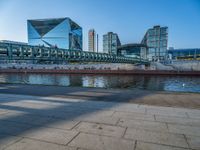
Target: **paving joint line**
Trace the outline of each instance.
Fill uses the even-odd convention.
[[[172,145],[169,145],[161,143],[157,143],[145,141],[141,140],[138,140],[136,141],[146,143],[158,145],[166,146],[174,148],[184,148],[185,150],[192,149],[189,147],[184,147]],[[182,135],[183,135],[183,134],[182,133]]]
[[[184,138],[185,139],[187,144],[188,144],[188,148],[191,148],[187,138],[185,134],[183,134]]]
[[[81,131],[78,132],[85,134],[98,136],[103,137],[112,138],[116,139],[120,139],[128,141],[132,141],[132,142],[136,140],[124,138],[115,136],[107,135],[98,134],[89,132]]]
[[[157,121],[155,113],[153,116],[154,117],[154,121],[158,122]]]
[[[137,144],[137,140],[135,140],[135,142],[133,150],[136,150]]]
[[[71,143],[81,132],[78,132],[70,141],[65,144],[65,146],[68,146],[70,142]]]
[[[1,149],[4,150],[13,145],[16,143],[17,143],[24,139],[24,137],[20,137],[16,136],[15,137],[21,138],[17,140],[10,144],[8,144],[5,148]]]
[[[65,144],[61,144],[54,142],[52,142],[48,141],[35,138],[29,137],[22,137],[25,139],[29,139],[35,141],[39,141],[40,142],[53,144],[61,146],[67,146]]]
[[[126,127],[124,132],[122,136],[122,138],[125,138],[125,135],[127,131],[128,127]]]
[[[70,130],[72,130],[76,128],[79,124],[81,124],[82,121],[78,121]]]

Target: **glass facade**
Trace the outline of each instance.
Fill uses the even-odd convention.
[[[28,44],[31,45],[41,46],[50,47],[56,47],[65,49],[82,50],[82,28],[74,22],[69,18],[60,18],[56,19],[45,19],[33,20],[29,20],[27,21],[28,31]]]
[[[121,43],[117,34],[112,32],[108,32],[107,34],[103,35],[103,52],[106,53],[110,54],[117,55],[117,50],[118,46],[121,46]]]
[[[168,57],[169,59],[178,60],[200,60],[200,49],[198,48],[194,49],[176,49],[168,50]]]
[[[164,60],[166,57],[167,53],[168,37],[168,27],[166,27],[154,26],[154,27],[148,30],[145,35],[141,43],[147,45],[148,49],[148,56],[149,60],[155,61],[160,60]]]
[[[118,54],[119,56],[132,57],[136,57],[140,58],[147,59],[147,49],[146,45],[142,44],[125,44],[127,45],[123,45],[119,47],[118,48]]]

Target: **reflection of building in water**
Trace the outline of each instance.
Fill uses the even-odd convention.
[[[69,75],[70,83],[71,86],[80,86],[81,88],[82,84],[82,76],[80,75]]]
[[[144,80],[143,88],[145,89],[154,90],[163,90],[165,86],[165,82],[166,78],[165,77],[157,76],[143,76]]]
[[[105,87],[105,82],[104,77],[100,76],[84,76],[82,79],[83,86],[86,87]]]
[[[70,86],[70,80],[68,75],[57,75],[57,73],[54,77],[55,86],[56,85],[69,86]]]
[[[146,76],[139,76],[135,75],[133,76],[104,76],[105,80],[104,78],[106,84],[105,87],[112,88],[132,88],[149,89],[153,89],[160,90],[164,89],[164,84],[160,81],[162,81],[162,78],[158,77]]]
[[[29,78],[27,79],[29,83],[34,84],[39,84],[50,85],[54,85],[69,86],[70,85],[70,81],[69,76],[63,75],[59,75],[55,74],[51,75],[39,75],[31,74],[27,77]]]
[[[133,76],[107,76],[105,77],[106,83],[106,87],[121,88],[131,87],[132,86],[136,84],[134,80]]]

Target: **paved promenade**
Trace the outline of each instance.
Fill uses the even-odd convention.
[[[177,108],[143,105],[127,103],[94,101],[90,101],[77,99],[33,96],[17,95],[11,94],[0,94],[0,150],[85,150],[187,150],[200,150],[200,110],[196,109]]]
[[[78,99],[96,101],[120,102],[127,102],[131,103],[140,104],[159,106],[175,107],[188,108],[195,108],[200,109],[200,93],[188,93],[159,91],[155,91],[135,89],[116,89],[94,88],[73,87],[57,86],[34,85],[22,84],[0,84],[0,93],[8,94],[27,95],[39,96],[52,97],[60,97],[65,98]]]

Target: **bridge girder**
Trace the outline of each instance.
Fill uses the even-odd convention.
[[[137,63],[144,64],[149,64],[149,61],[140,58],[134,57],[136,58],[128,57],[124,57],[102,53],[98,53],[83,51],[74,50],[70,50],[54,48],[43,47],[26,45],[14,44],[10,44],[1,42],[0,45],[0,59],[9,60],[36,60],[57,61],[61,61],[66,62],[64,61],[71,62],[99,62],[120,63],[126,63],[133,64]]]

